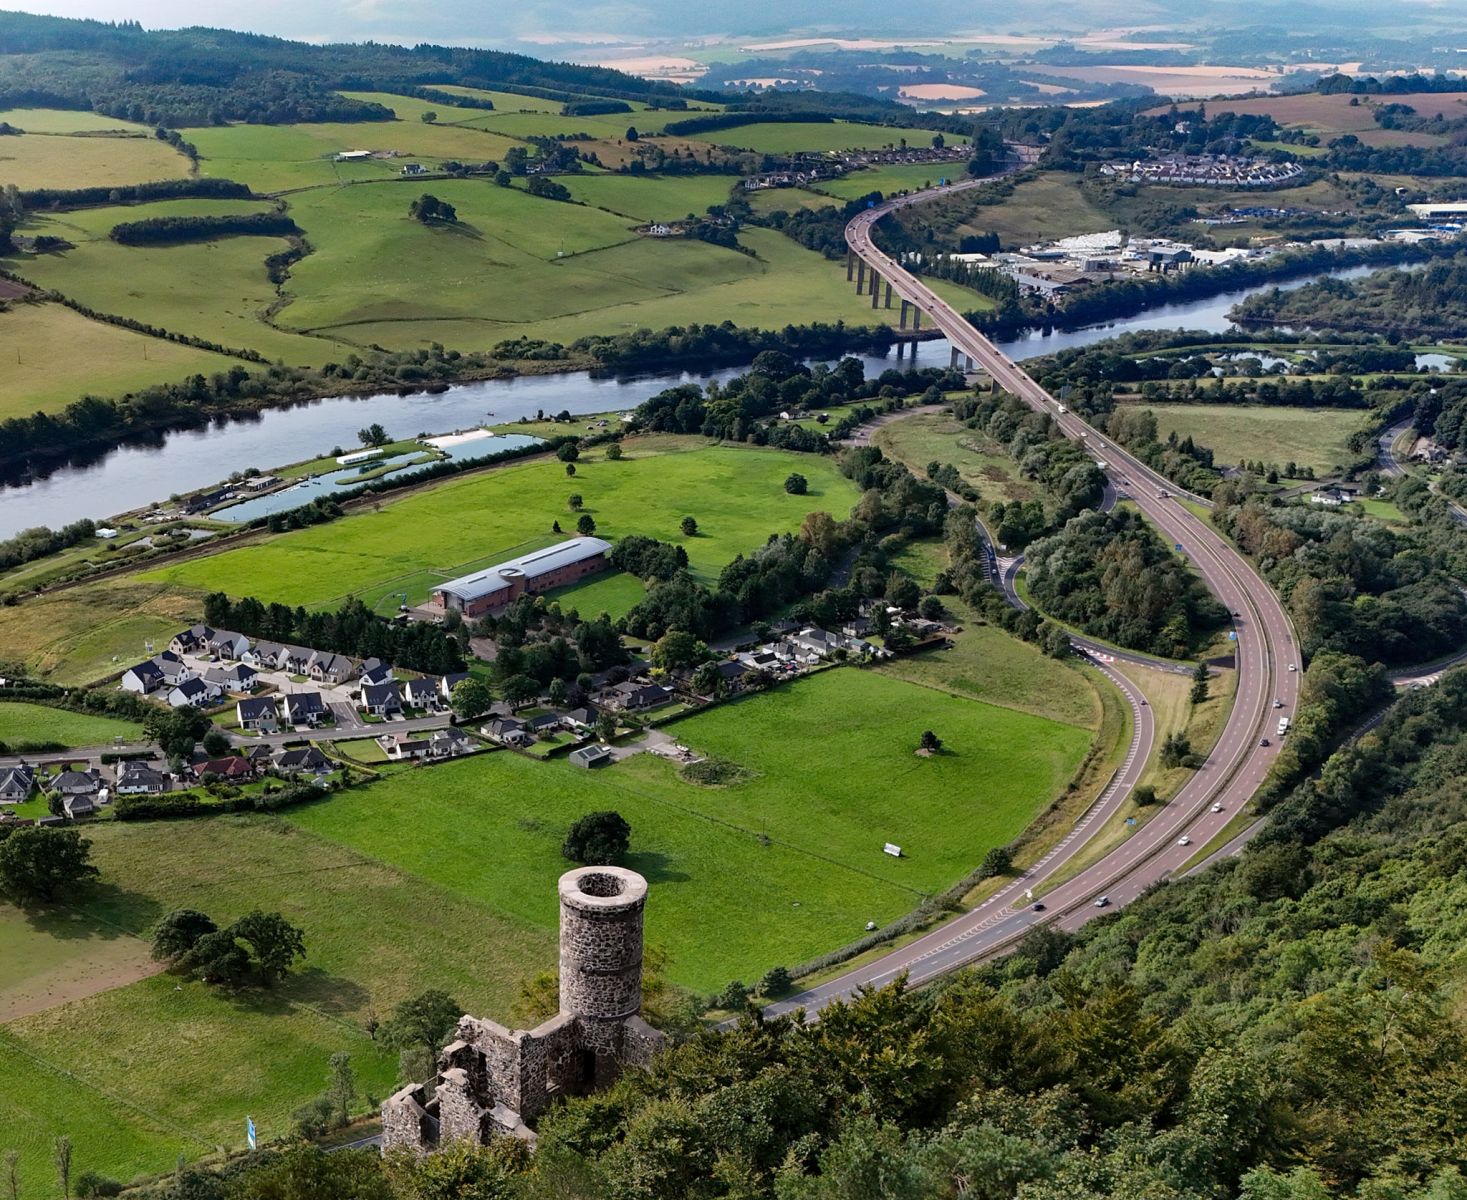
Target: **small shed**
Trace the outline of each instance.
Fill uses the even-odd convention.
[[[575,749],[569,756],[570,761],[576,766],[589,769],[609,763],[613,757],[611,751],[603,745],[594,744]]]

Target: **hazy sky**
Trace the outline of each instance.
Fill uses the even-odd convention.
[[[246,5],[186,0],[0,0],[0,7],[63,16],[139,20],[149,27],[212,25],[316,41],[373,39],[409,44],[421,41],[520,48],[552,58],[557,45],[649,39],[728,35],[751,38],[800,30],[878,35],[884,37],[949,35],[978,30],[994,33],[1070,32],[1126,26],[1201,21],[1220,26],[1269,20],[1334,24],[1330,17],[1380,22],[1412,13],[1440,18],[1458,7],[1462,0],[1193,0],[1028,0],[1021,6],[1006,0],[928,0],[923,5],[893,4],[886,0],[586,0],[522,0],[518,2],[463,0],[258,0]]]

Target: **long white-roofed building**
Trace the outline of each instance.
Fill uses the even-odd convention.
[[[471,618],[506,606],[522,595],[540,593],[570,584],[606,568],[611,544],[603,539],[592,537],[577,537],[436,586],[433,591],[434,604],[445,609],[454,609]]]

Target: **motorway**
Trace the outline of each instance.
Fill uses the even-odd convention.
[[[1081,440],[1104,466],[1112,486],[1122,485],[1143,513],[1184,552],[1232,616],[1236,638],[1237,692],[1228,720],[1205,763],[1163,810],[1112,852],[1045,892],[1040,912],[1023,897],[1062,871],[1104,821],[1100,810],[1119,807],[1132,785],[1114,786],[1050,855],[988,902],[904,946],[829,981],[774,1004],[765,1011],[816,1010],[865,986],[880,986],[904,975],[915,985],[1006,948],[1038,924],[1052,921],[1069,930],[1124,903],[1177,872],[1227,825],[1261,785],[1278,752],[1277,717],[1295,713],[1300,675],[1292,628],[1277,596],[1229,543],[1176,498],[1179,489],[1072,413],[1061,413],[1055,399],[922,282],[877,248],[871,236],[874,224],[895,209],[980,184],[974,181],[894,199],[857,215],[845,229],[849,249],[890,284],[894,294],[920,308],[960,352],[974,360],[1001,387],[1054,418],[1063,434]],[[1116,777],[1138,778],[1145,755]],[[1122,684],[1135,706],[1135,691]]]

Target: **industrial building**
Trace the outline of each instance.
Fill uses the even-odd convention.
[[[503,608],[522,595],[539,593],[570,584],[607,568],[611,543],[595,537],[577,537],[439,585],[433,591],[433,604],[446,610],[455,609],[470,619]]]

